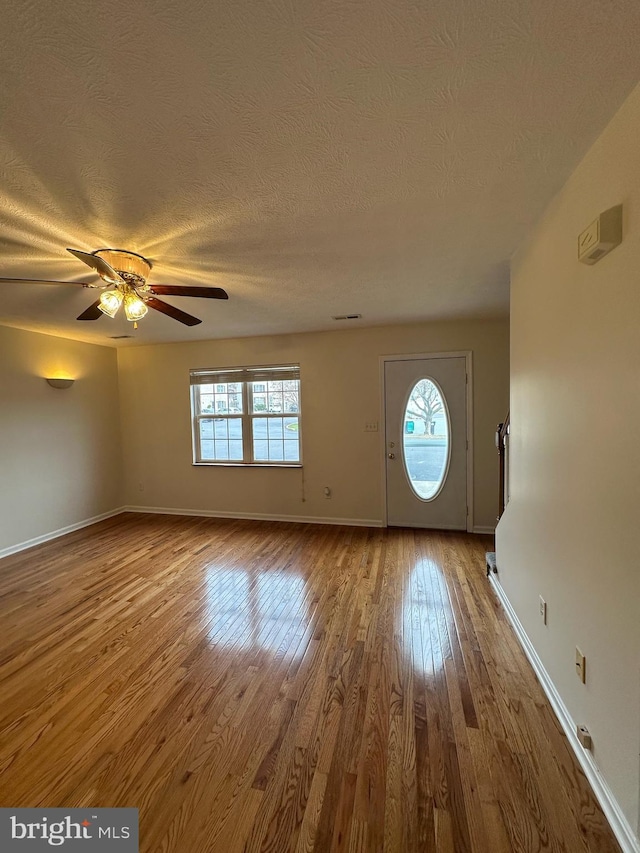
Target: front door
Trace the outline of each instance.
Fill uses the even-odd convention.
[[[467,526],[467,461],[466,360],[464,356],[409,357],[385,361],[384,380],[386,459],[387,524],[394,526],[464,530]]]

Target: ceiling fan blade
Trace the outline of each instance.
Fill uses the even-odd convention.
[[[20,282],[28,284],[61,284],[66,285],[81,286],[86,288],[103,287],[103,284],[93,284],[82,282],[56,281],[52,280],[27,279],[11,278],[0,278],[0,282]]]
[[[96,320],[103,316],[103,313],[98,307],[100,300],[97,300],[76,318],[81,321],[92,320]]]
[[[66,250],[95,270],[101,278],[111,284],[123,283],[123,279],[115,269],[103,259],[93,254],[69,248]]]
[[[160,295],[170,295],[190,297],[221,299],[229,299],[228,294],[221,288],[216,287],[194,286],[178,286],[153,284],[149,286],[149,292]]]
[[[167,303],[153,297],[147,297],[144,302],[150,307],[188,326],[194,326],[200,324],[201,320]]]

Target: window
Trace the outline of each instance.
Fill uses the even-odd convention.
[[[435,382],[425,377],[415,384],[407,401],[404,418],[403,453],[405,472],[411,487],[418,498],[425,501],[432,500],[440,493],[448,472],[450,457],[449,424],[447,405],[443,395]]]
[[[300,372],[298,364],[284,366],[231,368],[216,370],[194,370],[190,371],[194,459],[196,464],[300,465]]]

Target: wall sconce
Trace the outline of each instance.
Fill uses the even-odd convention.
[[[75,380],[70,378],[46,378],[45,381],[52,387],[58,389],[65,389],[69,388],[74,384]]]

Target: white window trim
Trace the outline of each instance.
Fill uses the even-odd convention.
[[[302,459],[302,412],[300,370],[299,365],[264,366],[195,370],[190,371],[193,466],[202,467],[241,467],[262,468],[266,467],[289,468],[301,468],[303,464]],[[299,459],[295,461],[253,460],[252,422],[254,418],[284,418],[296,417],[298,421],[298,443]],[[202,460],[201,455],[199,422],[207,419],[241,419],[243,455],[243,460]],[[251,407],[253,385],[273,381],[282,381],[288,379],[298,379],[298,412],[254,412]],[[199,412],[200,397],[197,390],[200,385],[211,384],[215,387],[219,384],[228,384],[233,382],[241,383],[242,388],[241,392],[242,400],[242,412],[221,414],[215,411],[204,413]],[[268,396],[267,389],[262,393]],[[214,398],[218,392],[214,390]]]

